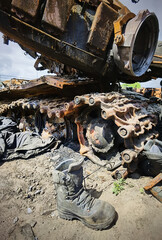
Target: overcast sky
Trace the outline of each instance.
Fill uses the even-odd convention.
[[[34,65],[35,60],[28,55],[25,55],[23,50],[20,48],[18,44],[11,42],[10,41],[9,46],[3,44],[2,34],[0,32],[0,80],[14,78],[12,77],[28,79],[33,79],[41,76],[47,73],[47,71],[36,71],[33,65]],[[160,28],[159,40],[162,40],[162,12],[161,14],[162,8],[162,0],[141,0],[136,4],[132,3],[131,0],[121,0],[122,3],[127,6],[130,10],[136,14],[141,10],[144,9],[149,9],[150,12],[155,12],[159,20]],[[159,80],[153,80],[146,83],[143,83],[142,86],[149,87],[160,87],[159,83],[162,79],[157,79]]]

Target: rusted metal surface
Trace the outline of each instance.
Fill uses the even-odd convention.
[[[6,80],[2,82],[1,83],[3,87],[0,88],[0,91],[5,88],[11,89],[12,87],[16,87],[17,88],[19,86],[28,82],[27,80],[12,78],[14,79],[8,80]]]
[[[20,11],[20,14],[18,11],[18,15],[22,17],[24,17],[20,15],[24,13],[30,15],[32,17],[36,17],[37,13],[38,13],[38,9],[41,1],[39,0],[24,0],[26,1],[18,0],[12,0],[13,12],[15,9]]]
[[[91,4],[89,5],[93,6],[98,6],[100,2],[100,0],[79,0],[79,2]]]
[[[127,23],[127,21],[133,18],[134,16],[135,18],[135,14],[130,12],[129,10],[128,12],[124,13],[126,14],[120,17],[115,21],[114,21],[113,25],[114,23],[114,40],[115,44],[120,45],[124,42],[124,37],[122,33],[123,25]]]
[[[160,69],[162,69],[162,41],[158,41],[158,42],[155,53],[153,59],[152,64],[151,65]],[[159,73],[159,76],[161,76],[161,73]]]
[[[70,126],[72,124],[76,124],[77,128],[77,135],[80,145],[80,153],[86,156],[95,163],[108,169],[108,170],[112,170],[122,165],[127,167],[127,172],[133,172],[136,170],[138,163],[138,155],[143,150],[145,142],[150,139],[156,138],[158,135],[154,130],[156,123],[156,117],[152,116],[155,110],[145,102],[143,104],[141,100],[128,97],[118,93],[100,93],[77,96],[73,100],[68,98],[45,98],[40,100],[37,98],[20,99],[9,104],[2,104],[0,110],[0,114],[8,116],[8,114],[12,116],[15,114],[16,119],[19,119],[21,115],[25,113],[25,120],[29,116],[26,122],[34,115],[37,123],[39,118],[46,119],[46,122],[42,121],[41,127],[37,127],[40,129],[43,127],[48,133],[56,135],[60,137],[66,134],[63,132],[71,132],[71,136],[75,133],[68,127],[68,131],[65,126]],[[45,80],[52,85],[51,78]],[[71,123],[69,124],[65,124],[65,119]],[[121,176],[126,176],[126,172],[124,171]],[[57,131],[61,128],[61,136]],[[23,88],[26,88],[25,83]],[[39,114],[41,117],[37,118]],[[20,118],[23,119],[24,115]]]
[[[97,78],[102,77],[106,82],[115,83],[120,75],[116,70],[116,74],[112,74],[116,63],[117,67],[127,74],[132,76],[126,80],[130,82],[135,82],[134,76],[141,76],[146,72],[145,61],[150,64],[154,53],[154,49],[158,35],[158,22],[156,16],[148,11],[144,18],[141,12],[132,23],[132,19],[124,24],[120,30],[124,36],[124,47],[115,49],[113,42],[114,35],[113,34],[113,22],[126,14],[126,7],[118,1],[78,1],[72,0],[64,1],[55,0],[39,1],[35,0],[31,1],[13,0],[12,2],[13,10],[16,9],[16,16],[9,11],[3,11],[0,8],[0,31],[9,38],[17,42],[25,48],[33,52],[39,52],[44,58],[64,64],[84,72],[90,76]],[[47,68],[51,68],[51,63],[46,61],[42,69]],[[140,28],[140,34],[136,34],[142,24],[148,26],[144,29]],[[138,59],[139,55],[142,57],[143,65]],[[140,40],[145,47],[141,49]],[[136,42],[136,37],[140,35],[140,39]],[[149,41],[151,47],[146,46]],[[130,46],[130,42],[135,43]],[[117,36],[118,31],[114,32]],[[128,45],[129,51],[126,50]],[[132,54],[136,52],[140,54]],[[123,78],[127,78],[124,74]],[[129,41],[131,37],[132,41]],[[113,60],[115,58],[115,64]]]
[[[157,198],[162,204],[162,173],[159,173],[156,177],[151,180],[144,188],[146,191],[150,190],[150,191],[156,199]]]
[[[161,181],[162,181],[162,173],[159,173],[156,177],[151,180],[145,187],[144,185],[144,188],[146,191],[151,189],[152,188],[158,183]]]
[[[29,99],[23,98],[12,102],[11,104],[2,104],[0,110],[0,114],[4,114],[8,112],[8,110],[12,110],[14,113],[17,109],[34,110],[38,110],[43,114],[47,114],[49,118],[54,118],[55,116],[59,118],[62,118],[72,113],[74,114],[76,109],[78,109],[79,106],[74,104],[74,102],[72,101],[67,100],[69,99],[59,98],[51,99],[51,98],[39,100],[35,98],[36,99]]]
[[[57,0],[47,0],[43,16],[42,21],[43,19],[43,22],[48,24],[62,31],[65,31],[65,29],[67,22],[69,18],[71,9],[74,3],[74,0],[61,0],[63,1]]]
[[[162,204],[162,183],[160,186],[156,186],[151,189],[150,191],[153,195],[156,199],[157,198]]]
[[[79,1],[72,0],[30,1],[13,0],[12,5],[16,15],[0,8],[0,30],[7,36],[33,52],[41,53],[35,65],[38,70],[48,68],[54,68],[53,62],[64,65],[64,72],[70,75],[62,77],[45,77],[27,82],[12,81],[4,84],[0,92],[0,99],[18,98],[20,99],[8,104],[1,104],[0,113],[6,116],[15,117],[20,130],[31,129],[36,129],[40,134],[47,131],[47,136],[51,134],[60,139],[75,135],[77,130],[77,135],[80,145],[80,153],[86,156],[94,162],[110,170],[114,170],[122,164],[127,170],[122,175],[135,171],[137,167],[139,153],[143,150],[144,144],[149,139],[156,138],[157,134],[154,130],[156,123],[155,110],[148,105],[147,101],[114,92],[110,93],[100,93],[103,88],[105,92],[113,90],[116,82],[122,78],[117,68],[130,75],[128,81],[137,81],[134,77],[140,76],[147,70],[146,66],[153,55],[158,33],[158,22],[156,16],[148,11],[140,12],[134,19],[130,20],[133,16],[126,7],[116,0],[100,1],[95,0]],[[113,38],[124,33],[121,44],[120,38],[116,40],[117,45],[113,43]],[[85,77],[79,78],[79,75],[88,74],[89,78]],[[117,20],[115,27],[115,36],[113,29],[115,20]],[[76,77],[71,76],[73,70]],[[92,94],[87,94],[91,92],[99,92]],[[139,52],[141,61],[138,60]],[[123,75],[123,79],[127,78]]]
[[[142,102],[137,100],[136,99],[136,103],[132,100],[118,93],[110,93],[106,94],[92,94],[81,96],[76,96],[74,100],[76,104],[82,105],[86,104],[92,107],[98,106],[101,111],[101,116],[105,121],[111,120],[115,123],[118,128],[118,133],[123,140],[123,143],[125,147],[124,151],[121,152],[122,164],[127,164],[130,172],[136,168],[135,163],[137,160],[138,154],[143,150],[145,142],[150,139],[156,138],[159,135],[153,130],[156,125],[157,121],[156,116],[152,116],[151,114],[145,114],[139,113],[143,106]],[[106,166],[107,161],[102,161],[94,152],[108,153],[111,146],[113,146],[113,133],[111,134],[112,127],[107,126],[98,119],[94,124],[98,126],[97,130],[88,123],[86,125],[84,119],[88,117],[85,112],[85,116],[83,115],[77,118],[76,122],[78,130],[78,138],[81,146],[80,153],[88,157],[94,162],[102,166]],[[107,128],[106,133],[111,135],[108,140],[105,137],[104,128]],[[89,141],[87,143],[86,137]],[[99,127],[99,121],[101,123]],[[85,137],[85,131],[87,132]],[[145,106],[147,109],[147,104]]]
[[[129,13],[125,15],[127,21],[127,16],[132,18],[132,19],[127,22],[126,27],[122,29],[122,35],[118,34],[120,39],[117,38],[118,33],[116,33],[116,44],[113,45],[114,53],[114,59],[121,71],[129,75],[138,77],[143,75],[147,70],[151,63],[150,59],[151,60],[155,51],[158,39],[159,27],[158,20],[155,14],[151,13],[147,10],[143,10],[145,11],[141,11],[133,18],[133,14]],[[152,50],[147,52],[147,56],[141,51],[145,48]],[[147,36],[147,41],[143,36],[144,31]],[[119,30],[115,30],[116,32],[121,32],[119,27]],[[117,23],[120,22],[120,17],[117,21]],[[123,42],[120,46],[120,41]],[[129,57],[131,53],[131,58]],[[148,44],[151,43],[151,46]]]
[[[114,170],[111,174],[112,177],[116,179],[125,178],[127,177],[129,173],[127,168],[125,168],[122,166],[121,165],[118,169]]]
[[[95,55],[90,52],[80,48],[74,44],[66,42],[63,40],[53,36],[50,34],[45,32],[38,28],[33,26],[22,20],[16,17],[8,15],[0,10],[0,30],[6,35],[13,39],[20,44],[34,51],[39,52],[44,56],[53,60],[54,61],[56,60],[66,65],[74,67],[84,72],[86,72],[92,76],[100,76],[99,72],[103,75],[103,68],[107,69],[107,63],[105,66],[105,61],[103,57],[99,57]],[[21,32],[17,32],[17,29],[21,29]],[[12,21],[12,26],[10,25]],[[24,34],[21,33],[24,32]]]
[[[25,97],[29,97],[38,96],[42,94],[47,96],[52,95],[57,95],[73,97],[77,92],[79,93],[83,93],[89,89],[89,91],[93,91],[98,87],[100,86],[93,84],[95,83],[94,79],[86,78],[87,77],[78,78],[71,76],[64,77],[52,76],[48,75],[50,76],[45,76],[38,79],[27,81],[29,80],[22,80],[14,79],[7,81],[2,82],[2,85],[0,89],[0,100],[8,99],[12,99]],[[75,93],[73,90],[75,87]]]
[[[117,11],[123,8],[125,6],[118,1],[114,0],[103,0],[105,1],[99,0],[79,0],[79,2],[82,2],[84,4],[88,4],[93,7],[97,7],[101,2],[107,3],[106,4],[113,8]]]
[[[106,4],[105,3],[101,3],[98,7],[92,24],[90,33],[87,42],[89,46],[96,49],[100,49],[101,51],[105,51],[107,47],[109,41],[112,34],[113,28],[113,21],[117,19],[119,15],[118,14],[114,9],[110,7]]]

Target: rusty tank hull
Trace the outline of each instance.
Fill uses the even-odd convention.
[[[155,14],[151,13],[147,10],[139,12],[137,16],[117,0],[111,1],[101,1],[49,0],[29,1],[13,0],[0,3],[0,31],[9,39],[16,41],[32,55],[36,57],[36,52],[42,54],[38,57],[35,67],[39,69],[38,65],[42,63],[42,68],[50,68],[51,71],[55,71],[52,62],[64,64],[83,72],[87,75],[92,77],[105,79],[105,82],[115,82],[120,78],[121,73],[124,73],[121,77],[130,82],[139,81],[143,81],[143,76],[149,67],[151,63],[157,43],[159,30],[158,21]],[[129,81],[126,76],[129,75]]]

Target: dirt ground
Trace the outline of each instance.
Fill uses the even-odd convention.
[[[145,193],[139,190],[150,181],[151,177],[145,177],[134,174],[126,180],[125,188],[117,197],[112,193],[113,183],[114,181],[108,171],[93,164],[88,159],[84,163],[84,176],[90,175],[85,180],[87,189],[96,197],[109,202],[114,206],[118,214],[118,219],[115,225],[110,230],[96,231],[88,228],[76,220],[70,221],[59,219],[56,206],[56,194],[54,188],[52,173],[53,171],[54,158],[51,159],[51,153],[49,152],[27,160],[16,160],[8,162],[1,162],[0,169],[0,174],[1,178],[0,185],[0,240],[29,240],[33,239],[38,240],[75,240],[92,240],[105,240],[109,239],[114,240],[141,240],[145,239],[150,240],[162,240],[162,204],[150,194]],[[72,156],[71,150],[62,146],[62,149],[53,151],[52,156],[58,156],[63,150],[65,157]],[[74,152],[74,157],[78,159],[82,156]]]

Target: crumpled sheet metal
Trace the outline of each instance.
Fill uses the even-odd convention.
[[[8,85],[6,81],[6,86],[11,90],[15,89],[19,90],[24,89],[29,89],[35,86],[38,86],[42,84],[46,84],[50,86],[54,86],[54,87],[62,89],[67,86],[72,86],[83,85],[94,81],[93,79],[85,78],[79,79],[71,78],[71,79],[55,76],[49,76],[47,75],[34,80],[26,81],[28,80],[21,80],[15,79],[8,82]]]
[[[73,96],[75,92],[73,90],[75,86],[75,91],[81,92],[85,92],[90,86],[93,90],[93,88],[95,81],[91,78],[84,77],[79,79],[75,77],[67,78],[55,76],[47,76],[49,75],[38,78],[40,79],[28,80],[22,80],[14,79],[2,82],[0,88],[0,100],[18,99],[19,98],[32,97],[40,95],[45,95],[49,96],[54,95],[69,96]]]

